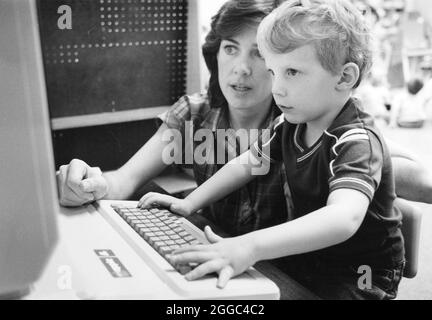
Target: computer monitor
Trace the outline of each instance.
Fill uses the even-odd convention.
[[[57,241],[56,213],[59,205],[57,198],[54,160],[49,120],[41,46],[39,37],[36,4],[31,0],[1,0],[0,5],[0,176],[1,181],[0,206],[0,298],[15,298],[26,294],[31,286],[40,276]]]

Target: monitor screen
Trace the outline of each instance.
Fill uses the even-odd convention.
[[[1,0],[0,5],[0,155],[0,190],[0,298],[18,297],[26,294],[31,286],[40,276],[57,241],[57,228],[55,215],[58,209],[54,162],[43,65],[35,0]]]

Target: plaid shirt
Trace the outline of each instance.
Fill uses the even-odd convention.
[[[203,214],[226,232],[233,236],[272,226],[285,222],[291,218],[292,208],[289,191],[282,163],[271,166],[267,175],[259,176],[241,188],[203,210]],[[194,151],[203,141],[192,141],[196,131],[200,129],[210,129],[213,135],[213,147],[218,148],[221,144],[216,138],[216,129],[231,129],[225,108],[210,108],[208,100],[205,96],[183,96],[166,112],[158,117],[170,128],[180,130],[183,140],[183,160],[188,158],[184,155],[186,142],[193,146],[190,151]],[[217,164],[216,151],[205,157],[211,160],[201,164],[194,161],[192,165],[183,165],[181,167],[192,168],[198,185],[202,184],[217,172],[224,164]],[[237,156],[241,153],[239,141],[235,137],[235,131],[227,131],[228,141],[222,144],[227,161]],[[280,112],[274,105],[265,122],[264,128],[269,128]],[[184,129],[186,125],[190,125],[189,131]],[[185,137],[187,131],[193,133]],[[249,141],[250,146],[256,141]]]

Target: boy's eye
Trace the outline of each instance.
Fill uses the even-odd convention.
[[[274,75],[274,74],[273,70],[269,69],[267,70],[273,77]]]
[[[294,69],[287,69],[286,72],[287,75],[290,76],[296,76],[298,73],[298,71]]]
[[[234,55],[238,50],[235,46],[231,45],[225,45],[224,48],[225,53],[228,55]]]

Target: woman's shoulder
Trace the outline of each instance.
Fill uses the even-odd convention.
[[[158,118],[167,123],[174,122],[181,123],[185,121],[191,121],[194,117],[203,115],[207,113],[210,109],[208,100],[206,95],[200,94],[195,94],[191,95],[183,95],[170,107],[165,112],[161,114]]]
[[[196,116],[202,116],[206,114],[210,111],[210,107],[209,102],[207,95],[203,94],[196,93],[191,95],[185,95],[178,99],[171,107],[168,112],[184,120],[190,120]]]

